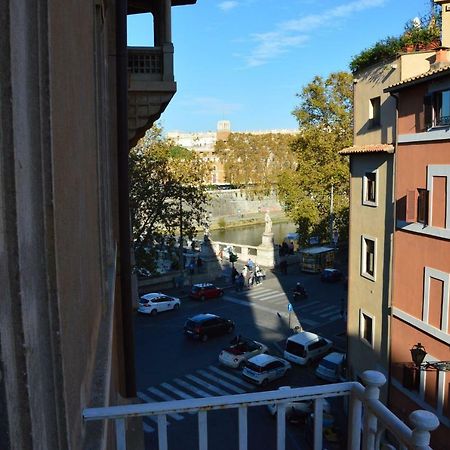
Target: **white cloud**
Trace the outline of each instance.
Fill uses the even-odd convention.
[[[318,29],[325,27],[332,27],[334,23],[351,16],[355,13],[371,8],[382,6],[386,3],[386,0],[353,0],[351,2],[327,9],[323,9],[321,14],[311,14],[279,23],[273,31],[251,35],[251,40],[257,44],[253,49],[250,54],[245,57],[246,63],[248,67],[253,67],[262,65],[282,54],[287,52],[292,48],[304,45],[309,39],[312,33]]]
[[[228,11],[238,6],[238,1],[228,0],[227,1],[223,1],[220,3],[218,5],[219,8],[224,11]]]

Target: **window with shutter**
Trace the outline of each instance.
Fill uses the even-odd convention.
[[[433,94],[429,94],[425,96],[424,101],[424,116],[425,128],[428,129],[432,127],[433,125]]]
[[[415,222],[416,220],[416,192],[413,190],[409,190],[407,191],[406,202],[406,221],[409,222]]]
[[[427,225],[428,221],[428,204],[429,192],[425,189],[420,188],[418,189],[417,210],[417,222]]]

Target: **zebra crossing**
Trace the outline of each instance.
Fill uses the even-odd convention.
[[[187,374],[162,383],[156,386],[151,386],[141,390],[136,395],[145,403],[149,403],[216,396],[239,394],[249,392],[255,389],[255,386],[247,382],[241,378],[239,372],[231,372],[221,366],[210,365],[208,367],[196,370],[195,373]],[[143,428],[145,433],[153,433],[156,431],[157,417],[148,416],[143,419]],[[176,413],[168,415],[168,425],[183,420],[187,415],[196,413],[185,413],[181,414]]]
[[[265,288],[263,284],[255,285],[250,289],[242,292],[231,292],[226,294],[225,299],[232,302],[247,306],[249,306],[269,312],[273,312],[277,309],[282,311],[281,315],[286,315],[287,306],[291,300],[286,292],[273,289]],[[337,304],[328,304],[319,300],[305,299],[293,304],[294,311],[302,315],[301,324],[311,327],[341,319],[342,315],[341,306]]]

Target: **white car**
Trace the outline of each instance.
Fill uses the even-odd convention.
[[[265,354],[260,354],[248,360],[242,372],[242,376],[247,380],[255,384],[266,386],[269,382],[282,377],[291,369],[291,364],[284,359]]]
[[[284,358],[296,364],[305,365],[330,351],[334,342],[330,340],[322,337],[314,333],[303,331],[293,335],[287,339],[284,354]]]
[[[259,342],[238,336],[232,340],[230,346],[220,352],[219,357],[219,362],[224,365],[234,368],[243,368],[247,361],[251,358],[260,354],[267,352],[268,348],[267,346]]]
[[[332,382],[339,382],[345,380],[346,358],[346,354],[338,352],[332,352],[321,359],[315,371],[316,376],[324,380]]]
[[[149,314],[153,316],[160,312],[170,310],[177,310],[180,306],[180,298],[173,297],[160,293],[149,293],[144,295],[140,297],[139,303],[138,312],[145,314]]]
[[[314,400],[306,400],[304,401],[299,401],[293,402],[291,401],[286,404],[286,418],[288,419],[294,416],[305,416],[309,414],[314,412]],[[277,404],[268,404],[267,407],[271,415],[275,416],[277,413]],[[330,403],[325,399],[323,401],[323,413],[330,413],[331,409]],[[288,386],[283,386],[278,389],[281,390],[288,390],[292,388]]]

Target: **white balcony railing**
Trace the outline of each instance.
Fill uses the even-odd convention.
[[[324,398],[335,397],[349,397],[348,426],[348,449],[376,450],[382,447],[404,449],[408,448],[420,450],[429,449],[430,432],[439,426],[439,421],[435,415],[427,411],[414,411],[409,418],[414,428],[410,428],[398,418],[385,406],[379,400],[379,389],[386,381],[383,374],[373,371],[365,371],[362,377],[365,387],[357,382],[348,382],[318,386],[305,387],[282,390],[224,396],[109,407],[84,409],[83,416],[84,421],[114,420],[117,450],[126,450],[126,438],[125,434],[127,418],[139,416],[156,416],[158,427],[158,450],[168,450],[167,415],[171,414],[194,413],[198,414],[198,434],[199,450],[208,450],[207,415],[209,411],[227,409],[238,409],[239,431],[239,450],[247,450],[247,411],[251,407],[277,403],[277,450],[285,450],[286,421],[285,417],[286,403],[294,401],[314,400],[314,450],[322,449],[323,405]],[[390,431],[391,444],[383,442],[385,431]]]

